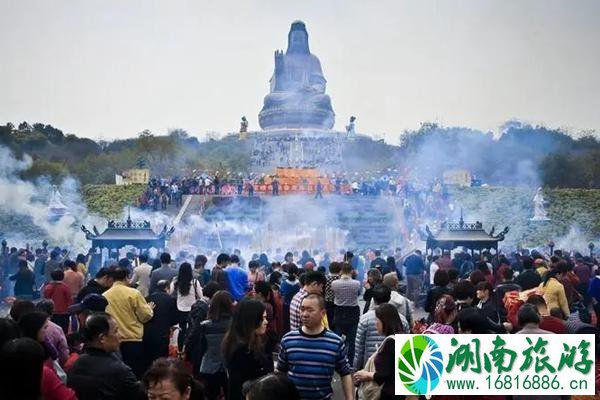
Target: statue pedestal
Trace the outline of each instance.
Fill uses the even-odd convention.
[[[279,129],[253,133],[249,136],[252,142],[251,164],[254,172],[269,172],[278,167],[293,168],[316,168],[323,172],[338,171],[343,163],[342,150],[346,137],[346,133],[329,130],[311,129]]]

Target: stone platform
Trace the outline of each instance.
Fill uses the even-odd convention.
[[[343,145],[346,140],[346,133],[328,130],[304,129],[284,129],[259,132],[250,132],[248,139],[252,142],[251,159],[252,169],[257,172],[270,172],[278,167],[309,168],[317,168],[321,171],[334,171],[339,169],[343,161],[342,155]]]

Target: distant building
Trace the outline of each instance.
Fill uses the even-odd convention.
[[[471,187],[472,177],[471,172],[467,170],[448,170],[443,173],[443,183],[446,185],[455,185],[463,187]]]
[[[115,184],[118,185],[141,184],[148,184],[150,177],[150,169],[131,169],[124,171],[121,175],[117,174],[115,176]]]

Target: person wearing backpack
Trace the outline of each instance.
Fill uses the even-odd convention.
[[[178,274],[171,284],[171,294],[176,298],[179,324],[178,343],[178,349],[181,353],[188,328],[189,316],[193,304],[199,299],[203,297],[202,287],[199,282],[193,278],[191,263],[184,262],[180,266]]]

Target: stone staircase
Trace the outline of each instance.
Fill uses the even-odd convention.
[[[203,224],[192,234],[192,240],[202,248],[212,249],[239,248],[252,241],[252,232],[259,223],[263,201],[258,197],[222,197],[194,195],[189,207],[183,213],[181,220],[188,223],[192,222],[191,217],[195,215],[203,217]]]
[[[399,232],[394,222],[395,212],[393,199],[382,197],[353,196],[349,197],[343,196],[341,201],[337,203],[336,212],[340,228],[348,232],[346,239],[348,247],[361,249],[368,248],[380,248],[384,246],[388,247],[395,246],[398,241]]]
[[[326,195],[324,199],[314,199],[310,196],[302,195],[294,195],[274,197],[268,196],[250,198],[246,197],[206,197],[192,196],[186,208],[186,198],[180,214],[180,220],[189,222],[192,215],[201,215],[205,222],[194,235],[193,240],[202,247],[212,249],[239,247],[256,239],[257,233],[272,228],[280,234],[282,230],[288,235],[307,234],[306,226],[316,228],[312,234],[319,236],[311,244],[316,248],[321,245],[324,229],[336,228],[346,233],[345,246],[354,249],[393,247],[399,244],[401,234],[398,209],[394,199],[387,197],[373,197]],[[262,243],[264,248],[274,247],[278,243]],[[276,233],[263,241],[270,237],[276,242],[279,238]]]

